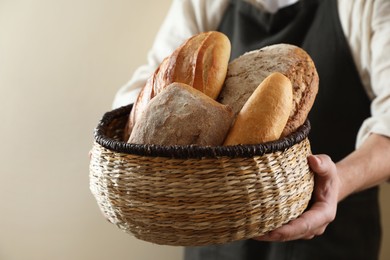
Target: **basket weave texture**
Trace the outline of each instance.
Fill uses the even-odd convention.
[[[107,219],[122,230],[131,234],[140,239],[161,245],[194,246],[219,244],[256,237],[274,229],[301,215],[308,205],[313,188],[313,175],[307,163],[307,157],[311,152],[308,137],[310,126],[308,121],[295,133],[279,141],[264,144],[226,147],[166,146],[127,144],[120,139],[132,105],[105,113],[95,131],[95,137],[90,164],[90,188],[101,210]]]

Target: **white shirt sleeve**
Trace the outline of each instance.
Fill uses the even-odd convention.
[[[147,64],[140,66],[134,73],[129,82],[119,89],[114,99],[113,108],[115,108],[135,102],[139,92],[145,84],[147,80],[154,72],[163,59],[169,55],[181,44],[190,37],[195,34],[216,29],[228,4],[228,0],[219,1],[197,0],[173,0],[167,15],[163,23],[158,32],[151,49],[148,53],[147,60]]]
[[[350,46],[358,70],[367,92],[372,101],[371,108],[371,117],[364,121],[357,137],[356,147],[359,147],[371,133],[379,134],[390,137],[390,35],[390,1],[384,0],[363,0],[359,1],[339,0],[339,15],[342,26]]]

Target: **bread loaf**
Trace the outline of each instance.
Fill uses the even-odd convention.
[[[166,87],[163,91],[158,94],[149,102],[141,116],[136,122],[132,130],[128,143],[145,144],[174,145],[188,145],[192,144],[205,146],[210,145],[221,145],[230,127],[233,120],[233,114],[230,108],[217,102],[200,91],[192,87],[182,83],[172,83]]]
[[[293,106],[287,123],[281,136],[285,136],[293,132],[304,123],[313,104],[318,90],[318,75],[314,64],[310,56],[302,49],[296,46],[287,44],[276,44],[257,50],[246,53],[232,61],[229,65],[225,84],[217,100],[223,104],[231,106],[235,114],[238,114],[245,103],[262,81],[273,72],[279,72],[286,76],[291,81],[293,89]]]
[[[238,114],[235,121],[226,138],[223,145],[252,144],[262,143],[279,139],[288,120],[292,107],[292,88],[291,81],[281,73],[276,72],[269,75],[255,90],[244,105]]]
[[[130,134],[133,126],[150,100],[167,86],[174,82],[179,82],[187,84],[204,93],[214,99],[218,97],[224,82],[226,76],[230,53],[231,48],[229,39],[224,34],[214,31],[201,33],[191,37],[180,46],[169,56],[164,60],[149,79],[141,91],[136,101],[130,114],[124,137],[126,140]]]

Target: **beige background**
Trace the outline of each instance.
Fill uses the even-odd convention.
[[[134,239],[107,222],[100,213],[88,187],[88,151],[92,143],[92,131],[103,112],[109,110],[115,93],[130,77],[135,68],[146,61],[146,53],[168,8],[170,0],[157,1],[147,0],[138,1],[120,0],[55,0],[0,0],[0,115],[1,121],[0,134],[1,138],[0,151],[0,260],[55,260],[152,259],[171,260],[180,259],[182,254],[181,248],[154,245]],[[382,198],[384,225],[384,245],[388,245],[390,240],[390,207],[384,202],[390,199],[390,187],[384,186]],[[390,259],[389,247],[383,247],[382,260]]]

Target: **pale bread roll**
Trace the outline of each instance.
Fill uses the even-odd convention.
[[[192,36],[181,45],[170,55],[164,60],[149,79],[141,91],[137,99],[129,116],[129,119],[125,131],[125,141],[128,138],[137,119],[142,113],[149,101],[156,95],[162,91],[165,87],[174,82],[179,82],[184,83],[193,87],[204,93],[214,99],[218,97],[224,82],[230,57],[231,45],[227,36],[219,32],[213,31],[209,31]]]
[[[204,146],[211,145],[220,145],[222,144],[234,118],[232,110],[227,106],[223,105],[192,87],[182,83],[173,83],[168,86],[151,100],[146,107],[141,116],[134,126],[130,137],[128,143],[145,144],[172,145],[200,145]]]
[[[292,109],[293,100],[292,85],[290,80],[281,73],[276,72],[269,75],[255,90],[249,98],[238,114],[235,121],[224,142],[224,145],[253,144],[258,144],[279,139],[284,129]]]
[[[319,78],[314,63],[309,55],[302,49],[296,46],[287,44],[276,44],[265,47],[261,49],[248,52],[233,60],[228,67],[228,72],[224,86],[219,96],[218,101],[224,104],[231,106],[235,114],[239,112],[253,92],[262,81],[273,72],[279,72],[289,78],[292,84],[293,90],[293,107],[287,124],[281,136],[285,136],[293,132],[304,123],[313,104],[318,90]]]

